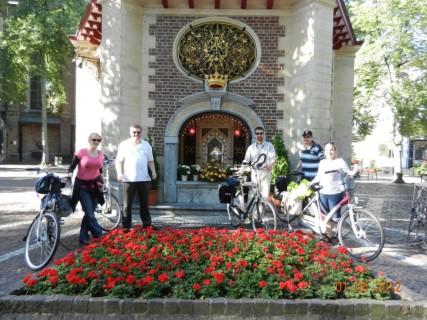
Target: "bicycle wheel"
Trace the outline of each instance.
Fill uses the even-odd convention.
[[[346,211],[338,222],[337,231],[338,229],[338,237],[341,245],[347,248],[349,255],[356,260],[366,262],[375,259],[380,253],[384,245],[384,233],[381,225],[377,218],[371,213],[365,210],[353,208],[354,220],[354,226],[352,223],[352,219],[350,214],[350,210],[346,210]]]
[[[118,199],[112,194],[104,193],[105,202],[102,206],[98,204],[98,205],[95,211],[95,216],[99,224],[104,231],[111,231],[119,226],[122,219],[122,214],[120,205]]]
[[[254,206],[252,214],[252,226],[255,232],[259,228],[263,228],[268,231],[269,230],[276,230],[277,226],[276,210],[272,204],[268,201],[261,199]]]
[[[43,212],[36,216],[31,225],[26,236],[25,251],[25,261],[29,268],[35,271],[42,269],[50,262],[54,255],[58,246],[60,237],[60,225],[57,217],[54,213],[49,211],[50,212]]]
[[[227,204],[227,211],[229,220],[231,225],[235,228],[239,227],[242,223],[242,213],[239,207],[239,199],[235,197],[231,198],[231,202]]]

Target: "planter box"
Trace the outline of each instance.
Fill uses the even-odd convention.
[[[218,191],[219,182],[213,183],[204,182],[200,181],[177,181],[176,185],[177,187],[177,203],[185,203],[208,204],[219,204]]]

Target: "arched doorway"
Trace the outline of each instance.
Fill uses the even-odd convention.
[[[248,129],[249,134],[258,126],[264,126],[260,116],[251,108],[254,104],[252,100],[235,93],[229,92],[224,97],[219,110],[214,108],[211,102],[211,97],[203,91],[184,98],[179,101],[180,107],[170,119],[165,129],[164,144],[164,200],[168,203],[174,203],[178,201],[177,192],[177,166],[180,160],[180,132],[191,119],[202,114],[209,114],[213,113],[224,114],[240,120]],[[247,140],[250,141],[250,136]]]
[[[204,112],[191,117],[184,122],[180,130],[179,137],[179,158],[178,162],[182,164],[204,164],[212,159],[225,166],[237,163],[241,163],[244,158],[245,152],[251,140],[251,132],[246,122],[234,115],[222,112]]]

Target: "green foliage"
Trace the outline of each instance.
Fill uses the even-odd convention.
[[[414,165],[414,172],[415,176],[427,176],[427,162],[417,165]]]
[[[427,134],[427,109],[426,105],[427,89],[427,45],[425,40],[427,27],[427,7],[424,0],[368,0],[364,1],[352,0],[350,4],[350,14],[357,37],[364,39],[364,44],[357,54],[355,78],[354,103],[354,117],[353,132],[363,137],[372,132],[376,117],[383,106],[390,106],[395,116],[395,135],[401,134],[405,136]]]
[[[66,102],[66,97],[64,85],[64,76],[67,71],[71,59],[74,55],[74,50],[68,38],[69,34],[75,33],[87,1],[82,0],[55,1],[51,0],[33,0],[31,1],[20,1],[13,14],[4,20],[4,29],[0,36],[0,69],[2,74],[0,96],[0,103],[17,104],[27,102],[28,80],[31,75],[39,75],[47,81],[46,93],[48,106],[54,113]]]
[[[289,176],[290,172],[290,169],[288,157],[288,153],[283,140],[281,136],[275,135],[274,137],[273,135],[271,142],[273,145],[275,149],[277,158],[276,160],[276,164],[274,166],[272,170],[272,183],[274,184],[279,176],[283,176],[284,175]]]
[[[309,187],[310,183],[310,181],[303,179],[298,183],[294,181],[292,181],[288,184],[287,191],[288,192],[290,193],[292,198],[302,200],[306,198],[311,197],[314,195],[314,191]]]

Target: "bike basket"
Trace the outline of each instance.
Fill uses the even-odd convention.
[[[234,197],[236,192],[236,188],[234,186],[224,185],[220,185],[218,191],[219,195],[219,199],[220,203],[230,203],[232,198]]]
[[[71,198],[70,196],[61,194],[59,198],[59,202],[58,204],[60,211],[61,218],[62,217],[66,217],[70,215],[73,212],[71,204]]]
[[[282,205],[286,206],[286,208],[287,212],[291,215],[299,215],[302,213],[302,209],[303,205],[302,200],[292,196],[291,193],[287,192],[283,192],[282,203]]]

